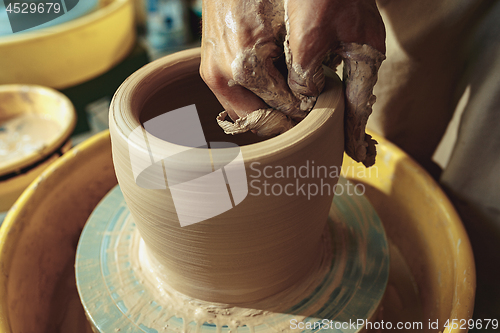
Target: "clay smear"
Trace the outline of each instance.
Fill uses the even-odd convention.
[[[315,104],[317,96],[308,96],[301,93],[302,85],[317,87],[318,93],[324,89],[324,80],[323,69],[320,65],[313,74],[310,69],[304,70],[300,65],[294,62],[289,43],[290,24],[287,11],[288,1],[263,1],[259,4],[264,10],[259,11],[265,30],[275,37],[278,43],[283,42],[283,51],[289,72],[288,77],[289,84],[293,81],[296,91],[292,91],[276,68],[269,54],[275,53],[277,46],[271,43],[257,42],[252,48],[246,49],[237,54],[231,65],[233,78],[227,82],[229,86],[240,85],[248,89],[264,100],[272,108],[257,110],[233,123],[225,121],[226,112],[219,114],[217,121],[227,134],[239,134],[250,130],[261,136],[271,136],[283,133],[291,128],[308,114]],[[339,64],[339,57],[344,60],[344,79],[346,103],[345,140],[345,152],[355,160],[369,166],[374,164],[376,155],[375,140],[365,133],[366,125],[376,99],[372,92],[377,79],[379,68],[385,56],[371,46],[354,43],[341,43],[339,49],[328,55],[324,62],[335,67]]]
[[[258,136],[270,136],[283,133],[292,128],[295,124],[295,122],[280,112],[271,108],[267,109],[260,109],[255,111],[244,117],[237,119],[234,123],[229,121],[225,120],[228,115],[226,111],[220,113],[217,118],[217,122],[226,134],[238,134],[246,132],[250,130],[254,131]]]
[[[346,153],[356,161],[361,162],[367,166],[371,166],[375,163],[376,151],[375,145],[377,142],[371,138],[371,136],[365,133],[367,121],[372,111],[372,106],[375,102],[376,98],[373,94],[373,90],[378,78],[377,74],[381,64],[385,57],[382,53],[368,45],[362,45],[354,43],[341,44],[341,48],[337,51],[344,60],[344,72],[343,70],[346,99],[345,122],[345,147]]]

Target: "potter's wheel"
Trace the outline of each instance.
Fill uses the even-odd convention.
[[[292,327],[303,328],[300,322],[313,324],[328,319],[328,331],[343,332],[355,332],[363,327],[347,327],[346,322],[373,318],[384,294],[389,272],[389,250],[383,226],[371,204],[362,196],[336,195],[331,208],[329,222],[331,239],[336,248],[324,255],[323,271],[311,272],[308,280],[267,300],[253,304],[251,308],[241,308],[195,300],[163,286],[155,289],[155,281],[144,274],[147,268],[144,246],[124,200],[121,190],[117,185],[99,204],[89,219],[81,236],[76,258],[76,275],[79,293],[87,315],[98,332],[228,332],[237,328],[237,332],[270,332],[288,330]],[[346,184],[347,180],[341,179],[338,184]],[[330,243],[329,237],[324,237]]]

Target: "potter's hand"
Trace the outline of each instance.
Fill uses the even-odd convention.
[[[231,128],[234,124],[222,121],[226,114],[220,115],[219,122],[226,132],[233,134],[251,129],[262,135],[276,134],[292,127],[294,123],[290,118],[302,118],[306,113],[300,112],[298,99],[293,95],[284,78],[274,65],[274,60],[283,54],[283,42],[285,33],[283,4],[281,0],[211,0],[203,2],[202,62],[200,70],[201,76],[214,93],[230,117],[234,120],[239,119],[238,128]],[[257,121],[261,126],[255,127]],[[252,113],[249,119],[245,117]]]
[[[377,73],[385,51],[385,29],[374,0],[316,0],[312,1],[296,0],[213,0],[204,2],[204,9],[201,75],[233,120],[240,118],[235,124],[224,122],[225,113],[218,120],[227,133],[237,133],[252,129],[262,135],[276,134],[288,129],[311,109],[324,84],[322,64],[327,60],[331,66],[338,64],[340,57],[344,59],[344,80],[346,87],[346,151],[351,157],[368,165],[373,164],[375,155],[374,141],[365,134],[365,127],[374,99],[372,91],[377,78]],[[287,81],[275,67],[275,61],[283,52],[283,40],[288,72]]]
[[[371,112],[375,98],[372,94],[380,65],[385,56],[385,27],[374,0],[319,0],[309,1],[306,7],[304,0],[288,0],[287,11],[287,41],[285,41],[285,50],[289,70],[288,83],[293,92],[303,100],[303,96],[318,96],[323,87],[324,79],[322,63],[326,61],[334,68],[340,60],[344,60],[344,84],[346,89],[345,132],[345,149],[348,155],[357,161],[369,166],[374,165],[376,152],[375,147],[376,142],[365,132],[366,123]]]

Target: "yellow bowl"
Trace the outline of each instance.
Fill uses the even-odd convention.
[[[109,132],[103,132],[76,147],[54,163],[24,192],[8,215],[0,231],[0,326],[0,332],[47,332],[51,331],[78,332],[77,328],[83,330],[84,312],[78,301],[73,272],[76,246],[82,228],[93,209],[101,199],[116,183],[111,157]],[[428,320],[437,321],[443,325],[447,319],[469,319],[472,315],[475,287],[475,273],[472,252],[467,236],[455,211],[436,183],[412,160],[399,149],[382,138],[375,137],[380,143],[378,160],[371,174],[347,157],[344,162],[346,176],[365,185],[366,193],[381,217],[391,243],[391,269],[388,288],[383,302],[382,319],[394,322],[415,319],[422,321],[424,332],[439,332],[429,328]],[[449,332],[466,332],[458,328]]]
[[[135,34],[133,5],[130,0],[101,0],[99,9],[77,19],[52,27],[31,32],[14,34],[0,38],[0,63],[3,67],[0,71],[0,84],[23,83],[37,84],[59,89],[70,87],[95,77],[107,71],[127,56],[135,41]]]
[[[74,275],[74,264],[76,248],[80,233],[91,212],[104,195],[117,183],[111,159],[111,146],[108,132],[104,132],[93,137],[74,148],[56,161],[37,178],[21,195],[8,214],[0,230],[0,260],[2,269],[0,271],[0,332],[85,332],[86,319],[77,293]]]
[[[71,148],[70,136],[76,124],[76,115],[73,105],[67,97],[52,89],[44,87],[31,85],[0,85],[0,212],[8,209],[22,192],[45,168],[62,154]]]
[[[376,210],[384,225],[388,237],[392,245],[391,258],[391,272],[383,306],[385,320],[422,321],[424,331],[443,332],[468,332],[466,321],[472,317],[475,297],[476,277],[473,253],[468,236],[458,215],[451,203],[440,187],[424,169],[398,147],[378,135],[372,136],[380,143],[377,147],[378,154],[376,164],[370,169],[360,168],[358,164],[348,157],[344,158],[343,173],[347,178],[364,185],[365,193]],[[456,329],[443,327],[448,319],[460,323]],[[438,329],[429,330],[429,324],[439,323]],[[404,279],[406,273],[413,278]],[[407,266],[407,273],[402,266]]]

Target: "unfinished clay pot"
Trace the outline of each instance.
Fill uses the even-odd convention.
[[[280,292],[314,273],[324,248],[321,240],[340,171],[343,153],[343,102],[342,85],[335,73],[328,79],[325,90],[308,116],[292,129],[276,137],[266,140],[249,133],[233,136],[225,135],[214,118],[224,109],[199,76],[200,49],[193,49],[168,56],[147,65],[128,78],[116,92],[110,108],[110,128],[114,166],[122,192],[147,249],[146,261],[158,280],[189,296],[208,301],[235,304],[250,303]]]

